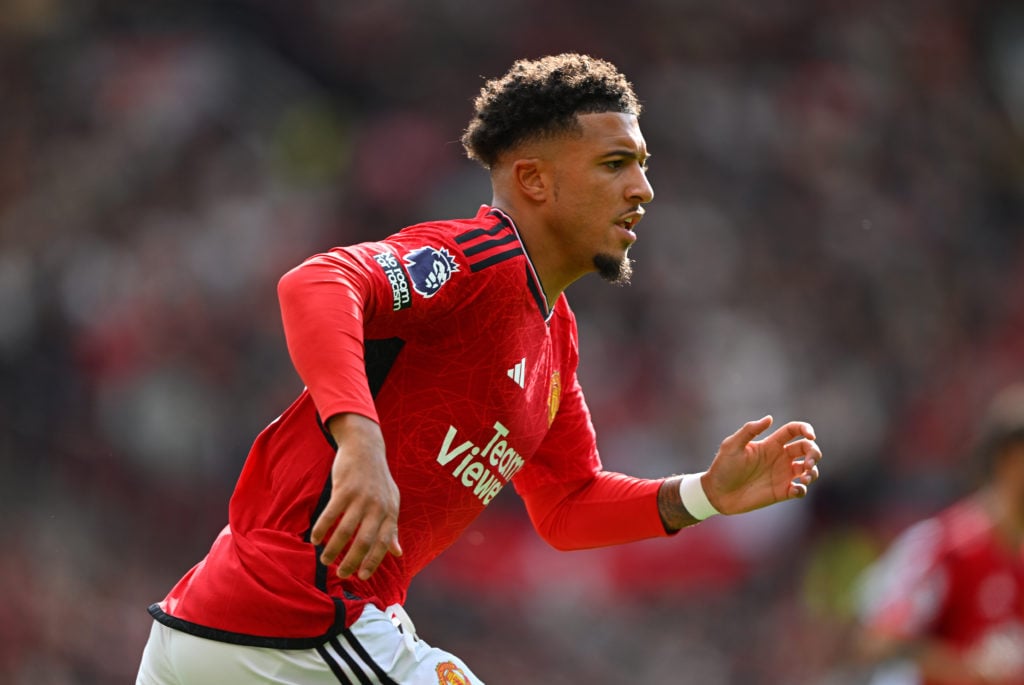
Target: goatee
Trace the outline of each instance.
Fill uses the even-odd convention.
[[[625,256],[619,259],[606,254],[596,254],[593,259],[593,263],[600,277],[609,282],[618,285],[626,285],[630,283],[632,272],[632,260]]]

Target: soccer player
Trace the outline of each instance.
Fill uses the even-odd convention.
[[[910,682],[926,685],[1024,685],[1024,519],[1024,385],[1007,388],[994,399],[984,421],[979,455],[985,482],[971,494],[932,517],[915,524],[901,534],[878,562],[866,572],[862,586],[861,649],[868,661],[879,664],[877,682],[895,683],[893,672],[910,673]]]
[[[629,249],[653,191],[646,174],[648,152],[638,124],[640,107],[630,84],[611,64],[584,55],[565,54],[515,63],[507,74],[483,85],[463,141],[466,152],[490,171],[494,198],[472,217],[417,224],[378,241],[337,248],[311,258],[282,277],[278,290],[288,350],[306,388],[291,406],[256,438],[230,501],[229,520],[207,555],[150,612],[155,620],[138,675],[143,684],[270,682],[303,683],[481,683],[462,660],[421,640],[401,607],[412,577],[455,540],[503,487],[512,482],[539,534],[558,549],[580,549],[669,535],[715,513],[736,514],[804,495],[817,476],[821,453],[809,424],[791,421],[758,440],[773,424],[770,416],[746,423],[724,440],[706,473],[647,480],[602,470],[588,410],[577,377],[577,328],[563,290],[590,271],[620,283],[630,277]]]

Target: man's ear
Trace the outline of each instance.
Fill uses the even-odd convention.
[[[519,192],[535,202],[544,202],[550,190],[550,180],[546,172],[546,164],[542,158],[533,157],[515,160],[512,165],[512,181]]]

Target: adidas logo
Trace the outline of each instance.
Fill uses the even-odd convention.
[[[526,359],[525,356],[511,368],[507,372],[508,377],[510,378],[521,388],[525,387],[524,383]]]

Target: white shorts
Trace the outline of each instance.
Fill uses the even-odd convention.
[[[287,650],[238,645],[203,638],[173,629],[155,621],[143,653],[136,685],[247,685],[253,683],[275,683],[293,685],[368,685],[372,684],[429,685],[478,685],[482,683],[460,659],[449,653],[431,646],[416,636],[412,622],[399,606],[388,607],[387,613],[367,604],[358,620],[347,630],[314,649]]]

